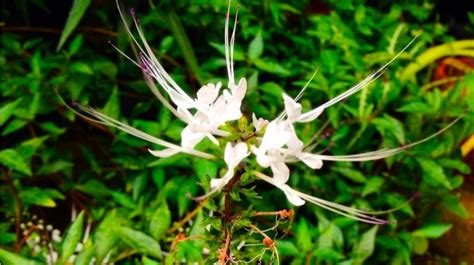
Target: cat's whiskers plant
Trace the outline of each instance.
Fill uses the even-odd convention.
[[[234,178],[239,178],[243,172],[234,173],[238,169],[252,175],[282,190],[290,203],[296,206],[300,206],[308,202],[342,215],[366,223],[383,225],[390,222],[373,216],[396,211],[407,204],[385,211],[365,211],[324,200],[294,189],[287,185],[290,175],[289,163],[302,162],[312,169],[320,169],[323,165],[323,161],[367,161],[381,159],[395,155],[407,149],[436,137],[454,124],[459,118],[441,130],[426,138],[397,148],[380,150],[358,154],[342,155],[331,155],[312,153],[314,138],[306,144],[298,138],[294,124],[311,122],[318,118],[324,110],[362,90],[379,78],[389,66],[396,59],[415,41],[416,37],[388,62],[354,86],[316,108],[303,113],[302,105],[298,102],[317,71],[313,74],[308,82],[294,99],[283,93],[284,109],[274,120],[265,120],[252,113],[252,124],[247,126],[253,130],[250,138],[243,135],[233,135],[239,129],[231,130],[226,129],[238,127],[235,121],[244,118],[240,109],[247,90],[247,81],[243,77],[235,84],[234,60],[234,45],[236,33],[237,15],[235,17],[231,36],[229,31],[230,15],[230,0],[225,20],[224,45],[228,80],[226,89],[222,88],[222,83],[209,83],[200,88],[195,96],[190,96],[172,79],[153,52],[146,40],[133,8],[130,13],[139,38],[135,37],[127,23],[117,1],[118,9],[126,30],[139,52],[138,59],[134,60],[125,53],[112,44],[116,50],[140,68],[145,75],[146,82],[161,103],[186,125],[181,134],[181,143],[177,144],[166,141],[141,131],[86,106],[75,103],[67,107],[82,117],[91,121],[116,128],[136,137],[165,148],[160,150],[149,150],[152,155],[159,157],[168,157],[180,153],[184,153],[207,159],[223,159],[227,166],[227,172],[220,178],[215,178],[210,181],[210,191],[203,197],[208,197],[223,189]],[[194,149],[204,138],[208,138],[213,144],[224,148],[222,158],[208,152]],[[225,226],[226,238],[225,259],[230,260],[230,226]],[[255,158],[260,168],[251,168],[247,166],[237,167],[246,160]],[[271,169],[272,177],[262,173],[266,167]],[[274,241],[268,248],[276,250]],[[155,86],[155,82],[161,86]]]

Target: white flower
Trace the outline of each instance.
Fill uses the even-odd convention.
[[[207,137],[215,144],[220,144],[215,136],[222,137],[229,136],[228,132],[220,130],[219,127],[230,121],[238,120],[242,115],[240,108],[247,90],[247,82],[243,77],[236,85],[233,63],[233,53],[235,37],[236,19],[230,40],[229,36],[229,17],[227,13],[225,31],[225,56],[228,75],[228,89],[224,89],[220,94],[222,83],[204,85],[199,89],[195,98],[190,96],[171,78],[152,51],[136,18],[132,8],[131,13],[134,25],[138,34],[138,38],[135,37],[127,23],[117,0],[116,3],[126,30],[139,51],[139,59],[135,61],[115,46],[111,44],[117,51],[143,70],[146,82],[159,101],[177,117],[187,124],[181,133],[181,144],[177,145],[157,138],[107,116],[88,107],[75,103],[75,107],[94,118],[89,117],[79,113],[63,101],[66,106],[83,118],[98,123],[117,128],[127,133],[165,148],[161,150],[149,150],[151,154],[160,157],[167,157],[182,152],[205,158],[212,158],[212,155],[193,149],[200,141]],[[168,95],[171,102],[166,99],[162,91]],[[155,81],[159,84],[161,89],[156,86]]]
[[[249,155],[248,149],[246,143],[240,142],[233,147],[231,143],[227,143],[225,150],[224,156],[224,160],[227,166],[227,171],[223,177],[214,179],[211,180],[211,190],[219,190],[227,184],[231,180],[234,175],[235,168],[239,165],[241,161]]]

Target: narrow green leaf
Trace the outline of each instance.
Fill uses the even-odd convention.
[[[107,102],[103,108],[103,113],[108,116],[112,118],[117,119],[120,115],[120,102],[119,95],[117,87],[114,87],[114,88]]]
[[[68,16],[65,26],[63,30],[56,50],[59,51],[64,44],[67,39],[76,27],[80,21],[91,2],[91,0],[74,0],[73,4]]]
[[[164,237],[167,229],[168,229],[171,224],[171,213],[165,200],[163,200],[152,216],[149,227],[149,233],[154,239],[158,240]]]
[[[132,248],[140,253],[146,254],[157,258],[161,258],[162,256],[161,248],[157,241],[156,241],[151,237],[140,231],[134,230],[130,228],[126,227],[121,227],[116,229],[117,233],[122,240],[128,245]]]
[[[64,264],[75,251],[77,246],[77,245],[81,239],[83,234],[83,232],[84,212],[81,212],[74,221],[66,233],[64,238],[62,242],[61,255],[61,259]]]
[[[262,55],[264,45],[262,35],[262,30],[259,30],[252,41],[250,43],[248,49],[248,55],[251,62],[252,60],[252,62],[257,59]]]
[[[205,82],[203,75],[195,55],[193,47],[178,16],[174,10],[168,10],[166,13],[165,18],[177,42],[179,47],[180,47],[183,54],[185,60],[187,64],[201,85]]]
[[[11,149],[7,149],[0,151],[0,163],[6,166],[7,167],[25,174],[31,177],[32,173],[29,166],[30,165],[27,165],[23,159],[20,154],[18,154],[15,150]]]
[[[74,261],[74,265],[90,265],[94,256],[95,252],[95,249],[91,247],[87,249],[84,249],[79,253]]]
[[[309,227],[305,219],[303,218],[302,218],[299,223],[297,227],[296,234],[297,241],[299,248],[300,248],[304,251],[309,251],[312,247],[311,235]]]
[[[0,249],[0,260],[3,265],[38,265],[42,263],[38,262],[37,262],[33,260],[26,258],[15,253],[10,252],[3,249]]]
[[[18,99],[14,101],[4,105],[0,110],[0,126],[2,126],[9,118],[15,111],[18,105],[21,103],[22,99],[23,98],[18,98]]]
[[[22,200],[24,204],[29,205],[33,204],[45,207],[53,207],[57,206],[53,199],[48,193],[41,189],[37,187],[33,187],[31,188],[27,188],[22,190],[19,194],[20,199]]]
[[[442,204],[444,208],[453,213],[464,219],[466,219],[469,217],[469,213],[461,202],[459,196],[458,196],[450,194],[449,195],[445,195],[443,199],[442,200]]]
[[[43,137],[38,137],[22,142],[21,144],[16,147],[16,152],[17,151],[19,155],[21,155],[24,160],[28,159],[32,157],[36,152],[38,148],[42,145],[45,140],[48,139],[48,136],[41,136]]]
[[[365,176],[359,171],[354,169],[348,168],[334,168],[335,171],[340,173],[344,176],[358,183],[364,183],[367,181]]]
[[[413,232],[412,235],[415,236],[430,238],[432,239],[441,237],[444,234],[452,227],[452,224],[428,224]]]

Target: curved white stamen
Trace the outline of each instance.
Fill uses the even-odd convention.
[[[330,202],[295,190],[290,187],[286,185],[280,185],[274,181],[274,179],[260,172],[254,171],[254,175],[263,180],[281,189],[285,192],[291,194],[300,198],[306,201],[317,205],[321,207],[334,212],[350,218],[361,221],[374,224],[386,224],[390,222],[370,216],[368,214],[382,214],[388,211],[378,212],[369,212],[349,207],[335,203]],[[393,211],[392,209],[387,212]]]

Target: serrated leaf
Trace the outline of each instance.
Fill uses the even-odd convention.
[[[140,253],[146,254],[157,258],[161,258],[162,256],[161,248],[157,241],[156,241],[151,237],[140,231],[134,230],[130,228],[126,227],[120,227],[116,229],[117,233],[122,240],[133,249]]]
[[[21,102],[23,98],[18,98],[18,99],[14,101],[4,105],[0,110],[0,126],[2,126],[9,118],[15,111],[17,107]]]
[[[363,263],[366,259],[372,255],[374,248],[376,235],[378,228],[378,226],[373,226],[372,228],[367,231],[363,234],[354,251],[355,255],[354,262],[354,264],[363,264]]]
[[[15,150],[11,149],[7,149],[0,151],[0,163],[7,167],[25,174],[29,176],[33,175],[32,174],[32,173],[29,166],[27,165],[23,159],[20,154],[18,154]]]
[[[372,120],[372,124],[374,124],[378,131],[383,135],[384,135],[388,132],[395,136],[395,137],[400,144],[404,144],[405,140],[404,128],[402,123],[396,119],[388,115],[384,115],[383,118],[376,118]]]
[[[262,32],[263,31],[259,30],[252,41],[250,43],[248,49],[248,54],[250,61],[253,61],[261,56],[263,52],[263,43]]]
[[[362,193],[362,197],[364,197],[370,194],[378,192],[384,181],[384,179],[380,177],[373,177],[369,179],[363,189]]]
[[[171,213],[165,200],[163,200],[160,204],[159,206],[153,214],[151,220],[150,219],[149,231],[150,235],[155,239],[158,240],[164,237],[167,229],[170,227],[171,223]]]
[[[436,185],[441,185],[445,187],[450,190],[452,188],[450,183],[441,166],[439,165],[434,161],[429,159],[421,158],[416,158],[417,161],[421,167],[423,171],[423,177],[426,182],[431,185],[438,186]]]
[[[416,236],[430,238],[432,239],[441,237],[444,234],[452,227],[452,224],[428,224],[413,232],[412,233],[413,236]]]
[[[64,264],[75,251],[78,244],[82,237],[83,233],[84,212],[82,211],[77,217],[69,228],[65,235],[65,236],[62,241],[61,254],[61,259]]]
[[[80,21],[91,2],[90,0],[74,0],[73,4],[68,16],[65,26],[63,30],[56,50],[59,51],[64,44],[67,39],[76,27]]]

